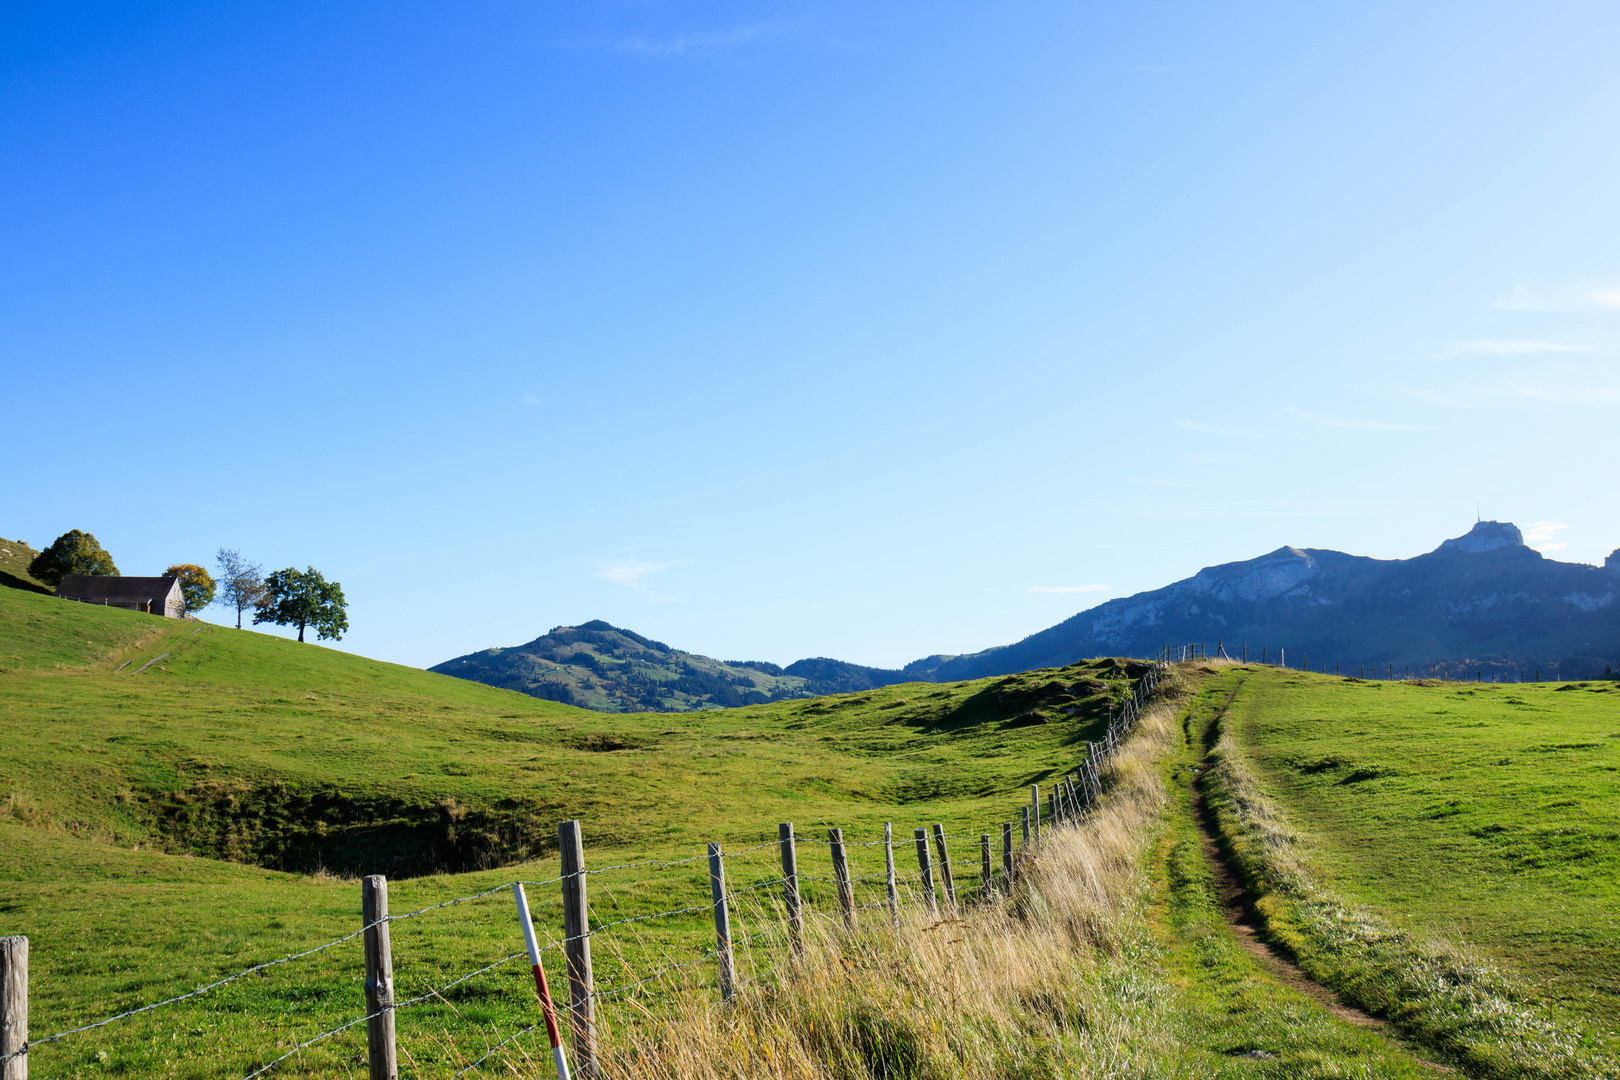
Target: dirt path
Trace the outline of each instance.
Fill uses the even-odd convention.
[[[1204,732],[1203,756],[1189,778],[1191,803],[1205,858],[1211,868],[1223,913],[1239,944],[1278,982],[1307,996],[1340,1019],[1359,1026],[1374,1029],[1403,1042],[1387,1022],[1341,999],[1337,993],[1315,981],[1282,950],[1263,939],[1263,923],[1255,907],[1255,900],[1220,849],[1213,817],[1197,779],[1213,765],[1213,749],[1223,720],[1242,683],[1233,689]],[[1454,1068],[1419,1057],[1421,1064],[1440,1073],[1456,1073]]]
[[[1281,950],[1265,941],[1261,935],[1263,925],[1254,905],[1254,898],[1225,859],[1218,845],[1215,824],[1198,783],[1199,776],[1212,765],[1213,742],[1242,682],[1239,682],[1206,728],[1204,754],[1189,780],[1192,809],[1206,859],[1211,868],[1224,915],[1241,946],[1281,983],[1310,997],[1339,1018],[1364,1027],[1386,1029],[1386,1022],[1342,1000],[1336,993],[1314,981]]]

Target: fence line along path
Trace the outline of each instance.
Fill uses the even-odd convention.
[[[518,880],[395,915],[388,911],[388,882],[379,874],[361,880],[361,927],[324,943],[228,974],[176,995],[32,1040],[28,1028],[28,938],[0,937],[0,1080],[26,1080],[32,1050],[204,995],[248,977],[314,956],[356,939],[364,939],[364,1007],[360,1015],[299,1041],[289,1050],[245,1073],[245,1080],[271,1073],[283,1062],[362,1023],[366,1026],[368,1071],[371,1080],[397,1080],[398,1014],[415,1006],[444,999],[445,992],[529,955],[544,1016],[501,1039],[455,1076],[476,1072],[502,1049],[545,1026],[553,1014],[540,954],[560,949],[568,992],[566,1018],[571,1054],[565,1055],[551,1023],[558,1075],[596,1080],[600,1073],[597,1043],[597,1004],[664,980],[672,973],[713,964],[719,998],[728,1003],[737,991],[735,906],[742,896],[780,888],[780,921],[743,938],[750,945],[784,933],[790,962],[804,955],[804,918],[828,918],[850,933],[861,927],[861,912],[887,909],[889,928],[900,926],[901,883],[929,916],[955,917],[964,905],[987,902],[1010,891],[1027,856],[1043,843],[1043,830],[1076,827],[1095,811],[1108,788],[1109,769],[1165,676],[1168,654],[1190,659],[1194,649],[1166,647],[1111,716],[1100,739],[1086,744],[1086,753],[1047,788],[1044,807],[1040,785],[1032,785],[1016,819],[994,823],[993,831],[950,833],[940,821],[914,828],[917,876],[897,873],[892,822],[884,822],[882,838],[854,839],[832,826],[811,847],[826,850],[829,875],[803,873],[794,823],[779,823],[776,837],[727,853],[720,842],[708,843],[705,853],[675,860],[650,859],[588,868],[582,823],[575,819],[559,824],[560,876],[542,881]],[[412,998],[396,998],[392,926],[511,890],[520,906],[513,944],[529,944]],[[706,913],[712,917],[716,941],[697,956],[673,961],[604,990],[595,986],[591,941],[622,927]],[[661,911],[592,924],[588,884],[590,877],[636,869],[672,870],[686,867],[703,874],[709,886],[688,903]],[[536,944],[523,886],[559,886],[562,905],[561,937],[542,947]],[[775,845],[781,873],[737,888],[728,881],[727,859],[753,865],[750,855]],[[977,886],[958,881],[950,841],[978,847]],[[849,866],[851,848],[882,848],[884,873],[856,877]],[[837,912],[806,910],[804,882],[832,885]],[[856,887],[882,885],[883,898],[860,904]],[[1000,833],[1000,872],[998,878],[993,843]],[[962,871],[973,877],[971,857]]]

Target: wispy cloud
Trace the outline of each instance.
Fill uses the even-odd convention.
[[[649,575],[679,565],[675,562],[656,562],[634,561],[604,566],[595,571],[595,576],[619,585],[638,589],[645,588],[642,579]]]
[[[1620,385],[1603,385],[1594,383],[1590,377],[1556,372],[1522,371],[1479,385],[1452,390],[1410,389],[1402,391],[1414,398],[1443,408],[1460,410],[1517,407],[1526,402],[1573,406],[1608,406],[1620,404]]]
[[[1441,430],[1435,427],[1402,424],[1372,419],[1347,419],[1321,416],[1292,408],[1292,413],[1302,419],[1318,425],[1344,429],[1382,431],[1429,432]]]
[[[1620,310],[1620,280],[1610,278],[1576,280],[1553,284],[1526,281],[1519,284],[1506,296],[1498,300],[1495,306],[1501,309],[1519,311],[1587,311]]]
[[[519,400],[521,405],[525,407],[535,407],[543,404],[544,398],[540,395],[532,393],[523,393]]]
[[[1523,536],[1527,545],[1542,553],[1556,552],[1567,548],[1567,542],[1553,542],[1558,534],[1570,528],[1567,524],[1551,520],[1532,522],[1524,531]]]
[[[1557,342],[1533,340],[1504,340],[1483,339],[1459,343],[1443,353],[1444,358],[1462,355],[1487,355],[1510,356],[1582,353],[1592,351],[1591,347]]]
[[[1101,592],[1110,591],[1113,586],[1105,584],[1089,584],[1073,586],[1055,586],[1047,585],[1030,587],[1027,591],[1033,594],[1037,593],[1064,594]]]
[[[652,56],[676,56],[713,55],[729,52],[755,44],[794,36],[804,31],[803,23],[764,22],[708,31],[658,36],[635,35],[602,43],[597,46],[615,52],[633,53]]]
[[[1261,438],[1261,434],[1255,429],[1237,425],[1214,424],[1180,419],[1175,419],[1174,424],[1182,429],[1198,433],[1212,435],[1220,437],[1253,440]]]

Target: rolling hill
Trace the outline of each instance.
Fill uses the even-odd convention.
[[[721,661],[674,648],[596,619],[576,627],[561,626],[522,646],[482,650],[435,665],[431,671],[518,691],[538,697],[607,712],[684,712],[707,708],[735,707],[823,695],[868,690],[899,683],[920,681],[916,675],[901,671],[872,668],[824,658],[803,659],[785,667],[763,661]]]

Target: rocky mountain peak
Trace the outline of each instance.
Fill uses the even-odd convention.
[[[1465,553],[1474,554],[1511,546],[1523,546],[1522,532],[1510,522],[1480,521],[1464,536],[1447,540],[1438,546],[1437,551],[1453,550]]]

